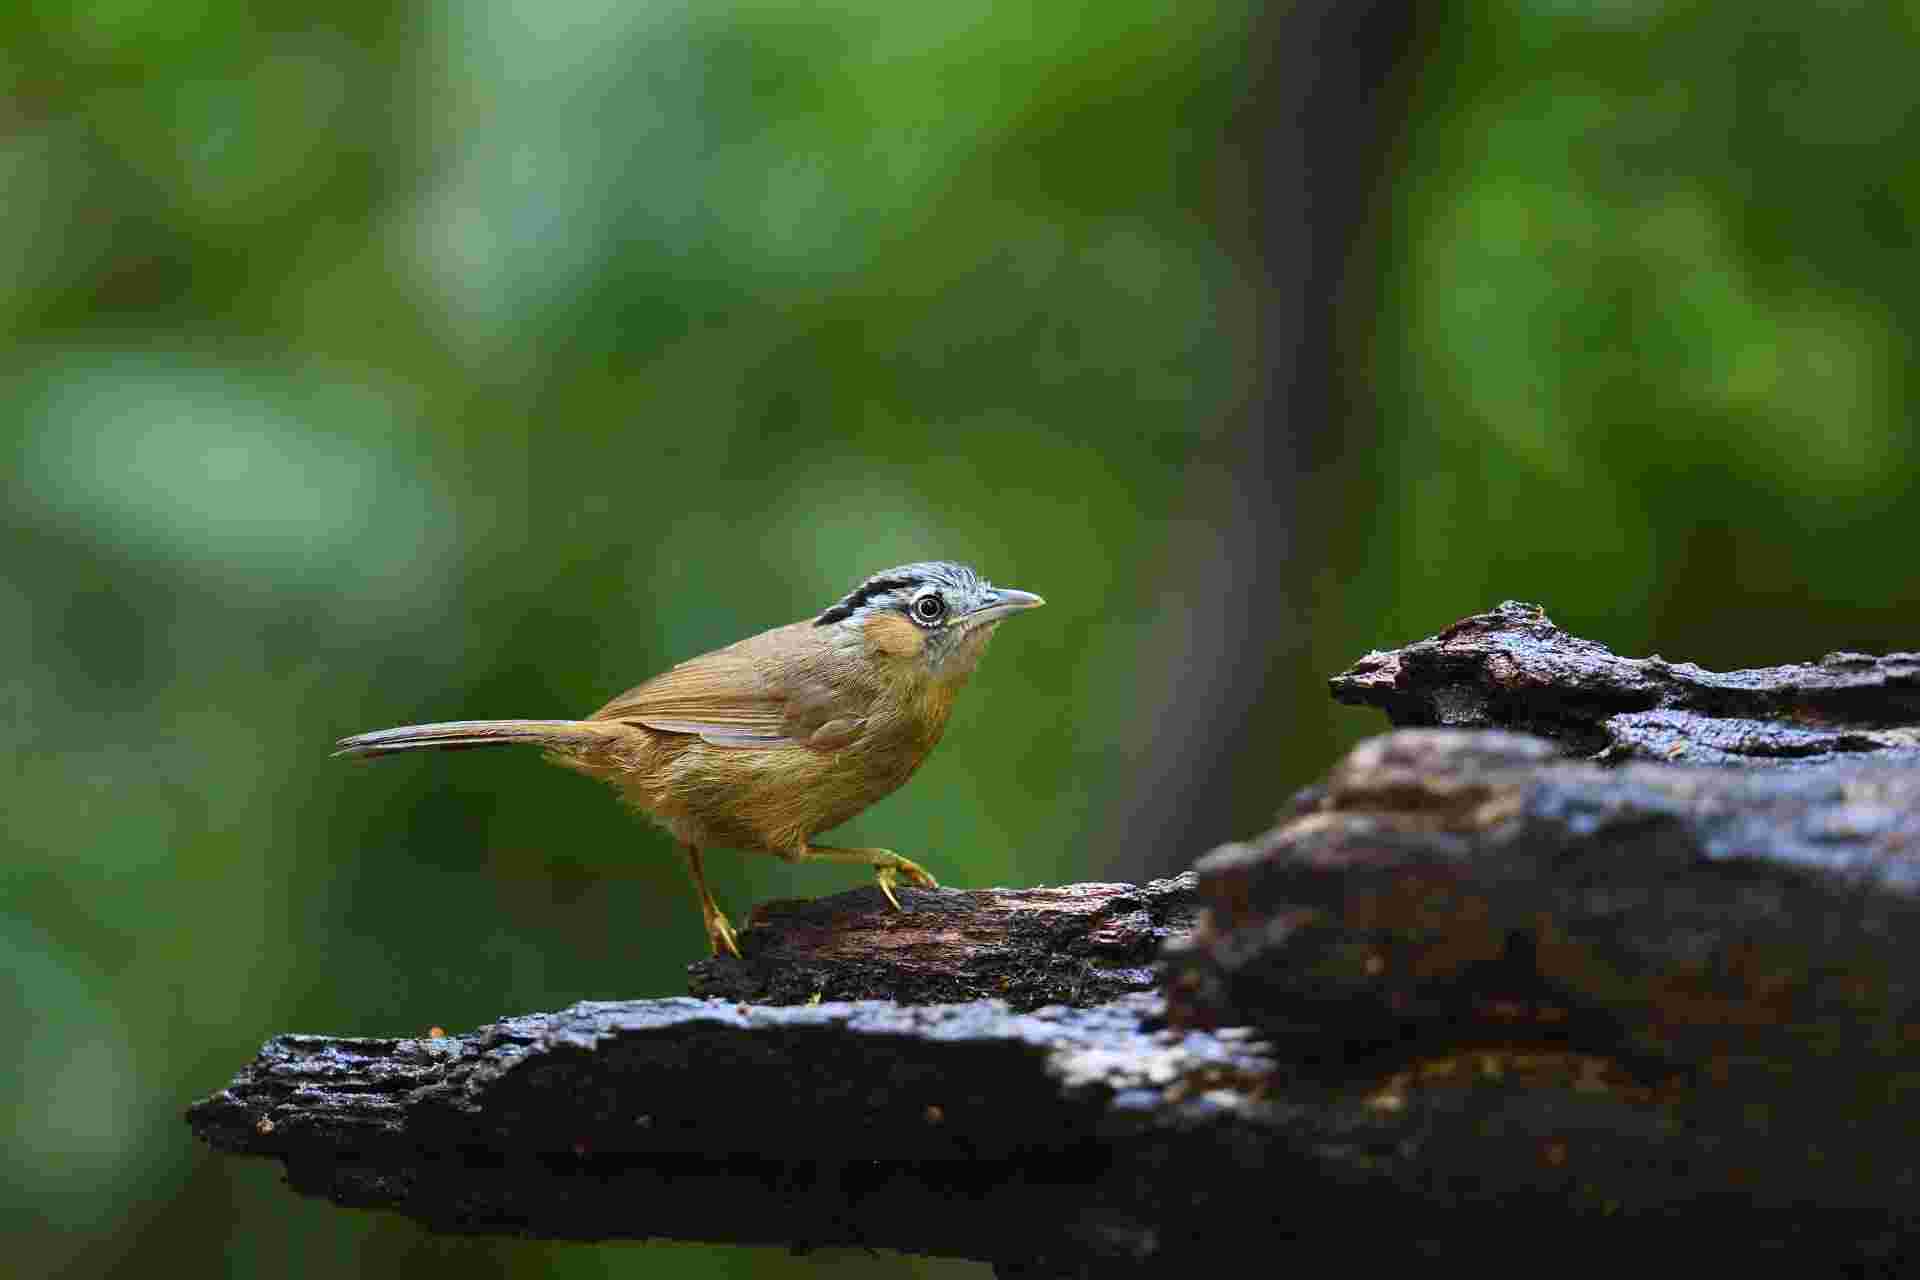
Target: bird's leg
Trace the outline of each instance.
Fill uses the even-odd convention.
[[[896,880],[903,878],[909,883],[920,887],[937,888],[939,883],[930,873],[913,861],[885,848],[851,848],[811,845],[798,851],[797,859],[803,861],[824,861],[861,864],[873,867],[877,885],[897,911],[900,904],[892,891]]]
[[[712,953],[718,956],[723,950],[736,958],[741,958],[733,927],[714,901],[704,878],[700,848],[691,844],[681,844],[695,889]]]

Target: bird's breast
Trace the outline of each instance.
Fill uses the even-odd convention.
[[[912,698],[874,699],[842,745],[828,749],[796,743],[763,748],[724,746],[684,737],[663,771],[654,774],[646,795],[629,781],[628,792],[680,836],[694,843],[780,851],[800,848],[816,834],[840,825],[905,783],[937,744],[947,723],[951,697],[924,698],[915,690]]]

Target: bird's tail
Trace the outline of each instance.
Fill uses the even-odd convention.
[[[587,721],[565,720],[487,720],[446,722],[388,728],[343,738],[338,741],[335,756],[374,757],[415,749],[455,749],[514,744],[532,744],[559,749],[586,746],[601,742],[618,732],[620,726]]]

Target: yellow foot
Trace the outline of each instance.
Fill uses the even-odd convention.
[[[896,880],[903,878],[909,883],[919,887],[932,888],[939,887],[935,877],[913,861],[897,854],[891,854],[893,862],[875,865],[875,879],[880,889],[896,911],[901,909],[893,888]]]
[[[938,888],[938,882],[929,872],[911,860],[885,848],[845,848],[833,846],[804,846],[796,852],[785,856],[795,860],[861,864],[872,867],[879,888],[895,909],[901,909],[892,887],[903,877],[907,883],[926,888]]]
[[[706,917],[706,928],[713,955],[718,956],[724,952],[736,958],[741,958],[734,929],[723,913],[716,911]]]

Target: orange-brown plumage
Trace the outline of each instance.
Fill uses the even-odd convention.
[[[812,837],[845,821],[905,783],[940,740],[953,704],[1000,618],[1041,601],[1028,593],[995,588],[962,566],[933,561],[876,574],[819,617],[776,628],[684,662],[624,692],[583,721],[487,721],[411,726],[341,740],[342,754],[377,755],[414,748],[533,742],[545,747],[548,759],[613,784],[627,802],[666,828],[686,848],[715,950],[734,949],[732,931],[705,890],[698,850],[721,845],[797,859],[860,861],[872,866],[888,897],[896,875],[931,886],[931,875],[889,850],[839,850],[811,845]]]

